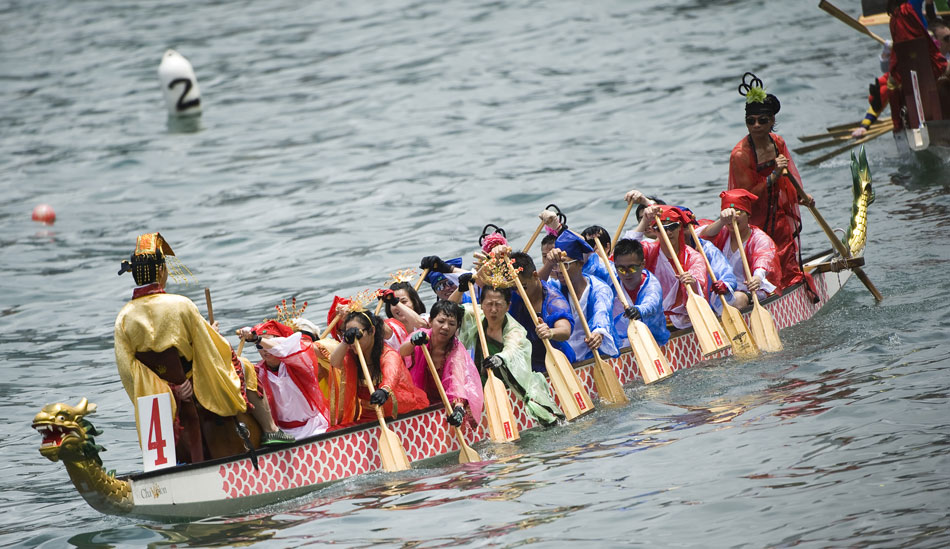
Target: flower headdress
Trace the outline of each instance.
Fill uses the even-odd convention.
[[[751,72],[746,72],[742,78],[742,82],[738,88],[739,94],[745,98],[746,109],[746,115],[756,115],[763,114],[773,116],[778,113],[781,107],[780,103],[777,97],[767,92],[764,85],[763,81]]]

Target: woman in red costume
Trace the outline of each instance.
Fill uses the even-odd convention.
[[[775,282],[779,290],[807,279],[809,288],[815,296],[810,277],[804,273],[801,264],[799,235],[801,230],[801,218],[798,204],[814,205],[814,199],[809,195],[800,201],[794,186],[788,176],[794,177],[800,184],[801,179],[784,139],[774,132],[775,116],[780,111],[780,102],[774,95],[766,93],[761,80],[751,73],[745,73],[738,92],[746,98],[746,123],[749,133],[732,150],[730,158],[728,189],[745,189],[758,197],[753,203],[749,223],[762,229],[775,242],[782,279]]]
[[[414,385],[404,361],[397,351],[383,341],[383,321],[369,311],[350,311],[343,321],[343,343],[335,348],[330,357],[331,366],[340,373],[342,399],[340,403],[341,413],[336,425],[330,428],[337,428],[350,424],[377,420],[374,405],[381,405],[385,415],[390,418],[429,406],[428,399],[423,391]],[[365,383],[354,345],[360,345],[376,391],[370,395]]]

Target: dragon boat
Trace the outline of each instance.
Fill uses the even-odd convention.
[[[237,513],[293,498],[349,476],[382,470],[376,440],[379,427],[374,421],[300,440],[291,445],[147,472],[118,476],[104,469],[95,437],[102,435],[88,419],[97,406],[84,398],[75,406],[60,403],[47,405],[34,419],[32,425],[42,436],[41,455],[53,461],[62,461],[75,487],[90,506],[103,513],[159,520],[183,520]],[[859,161],[852,152],[853,201],[850,227],[842,241],[850,258],[830,250],[810,257],[804,267],[812,273],[818,294],[816,301],[807,293],[803,282],[787,289],[781,294],[762,301],[781,330],[810,319],[842,288],[857,267],[862,265],[868,225],[868,207],[874,198],[866,157],[862,148]],[[410,460],[416,463],[460,450],[459,443],[449,430],[441,403],[406,415],[387,423],[404,443]],[[674,332],[664,351],[675,371],[688,368],[705,360],[697,338],[691,328]],[[640,376],[632,352],[628,347],[609,362],[622,384],[634,384]],[[592,395],[597,395],[592,360],[574,364],[578,377]],[[508,393],[520,430],[538,427],[521,402]],[[477,428],[463,427],[464,436],[471,444],[489,440],[486,418]],[[718,359],[730,355],[730,348],[711,356]],[[750,309],[742,312],[748,323]]]
[[[898,148],[905,155],[934,155],[942,159],[950,158],[950,106],[945,98],[941,99],[930,65],[928,47],[929,36],[894,44],[894,50],[897,55],[897,69],[903,83],[899,98],[900,112],[892,112],[892,117],[899,117],[901,124],[892,131]],[[865,26],[887,25],[890,19],[886,12],[886,0],[862,0],[862,15],[858,21]],[[946,0],[936,0],[935,5],[939,17],[950,17],[950,3]]]

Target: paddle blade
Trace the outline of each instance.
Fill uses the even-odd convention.
[[[481,461],[481,459],[477,452],[467,444],[463,436],[460,428],[456,427],[451,427],[455,432],[460,445],[459,456],[459,463],[461,464],[477,462]]]
[[[629,401],[617,376],[613,368],[595,352],[595,363],[592,369],[593,376],[598,393],[604,401],[613,404],[622,404]]]
[[[703,356],[709,356],[730,346],[723,329],[708,303],[689,288],[687,303],[687,312],[698,340]]]
[[[647,326],[639,320],[628,323],[628,339],[632,349],[642,378],[645,384],[649,384],[661,380],[673,374],[673,368],[663,354]]]
[[[760,351],[746,325],[740,312],[734,307],[728,304],[723,301],[722,325],[732,345],[733,352],[737,357],[744,358],[751,358],[759,355]]]
[[[750,327],[752,331],[753,337],[761,349],[767,352],[777,352],[783,350],[783,345],[780,339],[777,328],[772,317],[768,311],[756,302],[753,310],[750,315]]]
[[[520,438],[518,424],[514,416],[508,394],[503,383],[489,371],[484,388],[485,405],[490,439],[494,442],[513,442]]]
[[[548,345],[545,362],[550,381],[568,421],[593,410],[594,406],[586,390],[581,384],[570,363],[562,352]]]
[[[378,442],[378,447],[381,459],[381,463],[384,470],[388,472],[396,472],[410,469],[411,466],[405,450],[396,434],[388,428],[384,427],[380,427],[380,432]]]

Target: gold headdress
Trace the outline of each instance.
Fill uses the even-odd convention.
[[[508,288],[515,285],[509,267],[514,261],[506,254],[496,254],[492,251],[480,269],[479,274],[488,284],[497,288]],[[512,267],[515,271],[519,273],[524,269],[520,267]]]
[[[276,321],[289,327],[295,331],[299,329],[297,321],[301,318],[307,307],[308,304],[305,300],[299,310],[296,305],[296,297],[292,297],[291,308],[287,309],[287,299],[282,299],[281,304],[276,306],[277,314]]]
[[[349,312],[363,312],[367,310],[367,305],[372,302],[376,301],[381,291],[379,290],[372,290],[366,289],[350,297],[349,302],[346,306],[346,310]]]
[[[395,283],[406,282],[410,282],[415,279],[417,271],[411,268],[409,269],[400,270],[390,274],[390,279],[386,282],[385,286],[388,287]]]
[[[170,246],[160,233],[156,232],[139,235],[136,240],[136,247],[130,259],[122,262],[119,275],[131,270],[137,283],[141,281],[154,281],[156,267],[165,264],[168,274],[177,282],[187,284],[198,283],[192,272],[178,259]]]

